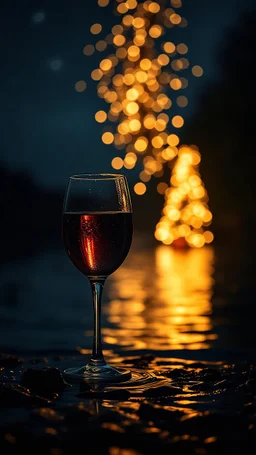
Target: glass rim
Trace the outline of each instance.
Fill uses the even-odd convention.
[[[125,178],[126,177],[122,174],[106,173],[83,173],[81,174],[75,174],[70,176],[69,179],[72,180],[116,180],[121,178]]]

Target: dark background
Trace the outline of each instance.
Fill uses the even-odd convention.
[[[2,310],[1,322],[3,327],[13,326],[13,317],[17,321],[23,306],[17,306],[17,299],[25,300],[23,292],[32,267],[31,258],[56,249],[63,250],[60,232],[62,201],[69,174],[88,172],[111,172],[111,160],[117,153],[113,147],[104,145],[100,139],[102,127],[94,121],[94,113],[105,106],[97,96],[96,83],[90,79],[90,73],[98,65],[103,53],[87,57],[83,56],[83,47],[96,41],[88,30],[94,22],[103,23],[104,37],[119,20],[114,16],[111,4],[106,8],[99,8],[96,1],[10,1],[1,7],[1,66],[0,79],[1,113],[0,199],[1,209],[1,252],[0,256],[2,276],[1,293]],[[183,142],[197,145],[202,155],[200,171],[209,195],[209,206],[214,215],[213,227],[218,263],[215,294],[226,301],[225,311],[229,311],[229,300],[239,301],[237,321],[247,314],[241,337],[245,337],[246,326],[251,334],[255,292],[254,277],[256,217],[255,210],[255,81],[256,13],[253,1],[246,0],[194,0],[184,0],[183,14],[188,20],[188,28],[179,30],[175,36],[172,30],[167,30],[164,39],[187,43],[189,50],[188,57],[192,65],[198,64],[204,68],[203,78],[188,76],[189,86],[185,93],[190,103],[182,112],[186,122],[181,134]],[[156,194],[154,178],[145,196],[139,197],[132,192],[135,230],[150,238],[154,245],[153,232],[163,204],[163,197]],[[50,255],[44,259],[44,268],[37,280],[42,280],[58,274],[58,264],[53,271]],[[125,171],[131,187],[138,179],[139,167],[132,171]],[[87,81],[87,89],[82,93],[76,93],[74,85],[80,79]],[[49,295],[57,294],[53,279],[50,284]],[[73,277],[78,273],[69,264],[69,272]],[[69,290],[69,297],[73,293],[76,282]],[[10,305],[14,305],[12,315],[8,313]],[[9,345],[4,337],[0,344]],[[67,261],[64,251],[61,259]]]
[[[2,215],[17,214],[15,225],[32,217],[37,220],[37,228],[48,222],[53,215],[41,218],[44,203],[56,213],[69,176],[74,173],[91,172],[111,172],[111,160],[116,154],[114,147],[104,145],[101,140],[102,125],[95,123],[94,114],[99,108],[106,108],[105,102],[97,97],[96,83],[90,79],[90,73],[98,64],[104,53],[96,53],[90,57],[85,57],[82,52],[84,45],[93,43],[99,38],[90,34],[89,29],[94,22],[102,22],[104,37],[119,20],[113,13],[113,4],[101,9],[94,0],[88,4],[77,0],[71,2],[53,1],[11,1],[1,8],[1,33],[2,37],[0,86],[2,119],[1,124],[1,174],[4,187],[1,198]],[[245,217],[249,216],[250,224],[247,219],[244,225],[253,224],[255,217],[252,212],[254,184],[254,123],[255,89],[253,68],[255,57],[255,9],[252,1],[234,0],[219,1],[185,0],[182,12],[188,21],[188,27],[184,29],[167,30],[164,39],[185,42],[189,48],[188,57],[192,65],[199,64],[204,68],[203,78],[195,78],[188,74],[189,85],[184,94],[189,98],[189,105],[181,111],[186,121],[182,131],[182,141],[198,145],[202,155],[201,171],[210,197],[210,207],[214,212],[214,222],[218,225],[224,223],[243,223]],[[143,198],[133,196],[135,206],[145,207],[146,222],[137,219],[137,227],[152,231],[157,220],[163,203],[162,197],[156,197],[154,178],[152,188]],[[81,94],[75,91],[74,84],[82,78],[87,82],[87,90]],[[136,180],[140,169],[125,171],[132,186]],[[56,219],[50,225],[56,226]],[[46,198],[51,195],[51,202]],[[20,212],[24,214],[21,221]]]

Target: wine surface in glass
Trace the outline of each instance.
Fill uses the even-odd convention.
[[[65,212],[63,215],[62,230],[63,241],[69,257],[78,270],[88,277],[106,277],[111,274],[120,267],[127,255],[131,245],[133,229],[132,218],[132,213],[128,212],[91,212],[87,213],[75,212]]]

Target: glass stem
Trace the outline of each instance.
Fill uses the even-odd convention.
[[[92,362],[94,366],[101,366],[106,364],[103,354],[102,350],[101,335],[101,301],[103,288],[105,280],[99,281],[90,280],[92,291],[93,300],[94,322],[94,328],[93,343],[92,354],[90,362],[92,365]]]

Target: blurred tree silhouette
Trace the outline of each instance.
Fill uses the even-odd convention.
[[[28,256],[39,250],[59,245],[61,240],[61,222],[62,202],[63,198],[61,194],[48,191],[36,185],[36,184],[28,173],[9,170],[6,166],[0,163],[0,168],[1,190],[0,196],[1,216],[0,234],[3,241],[1,247],[0,263],[4,263],[20,256]]]
[[[184,132],[183,142],[198,145],[202,155],[201,173],[206,184],[210,199],[210,206],[214,215],[214,224],[216,228],[235,227],[238,234],[250,233],[255,230],[256,218],[254,211],[254,199],[256,182],[255,167],[256,162],[255,145],[256,140],[255,135],[254,115],[256,104],[255,75],[254,71],[256,60],[255,48],[256,44],[256,11],[252,11],[251,15],[240,17],[239,23],[228,33],[226,42],[222,41],[219,46],[217,52],[218,63],[220,68],[220,78],[218,82],[208,86],[202,95],[197,113]]]

